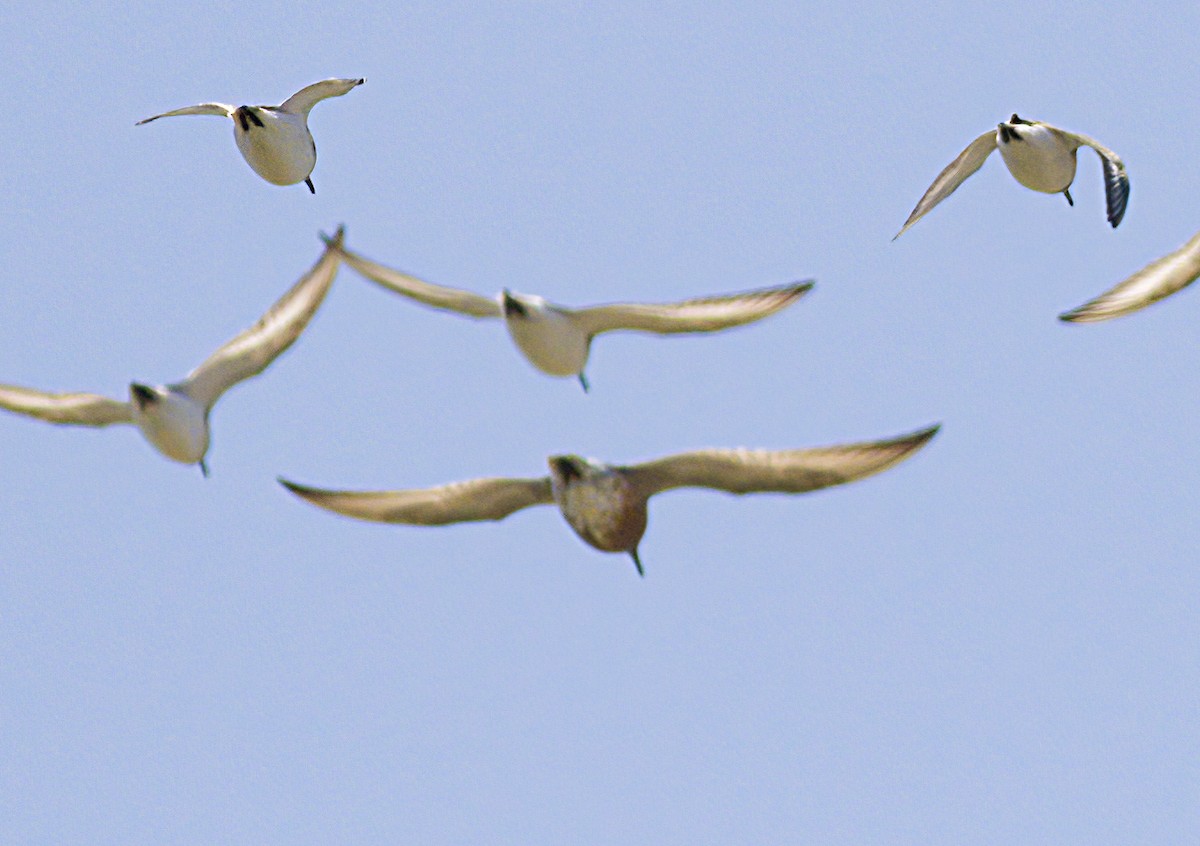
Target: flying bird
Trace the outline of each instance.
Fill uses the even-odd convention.
[[[278,106],[235,106],[219,103],[205,103],[174,110],[139,121],[134,125],[141,125],[165,117],[185,115],[213,115],[232,118],[236,143],[244,159],[259,176],[272,184],[284,186],[304,182],[312,194],[316,192],[310,177],[316,163],[316,146],[307,124],[308,114],[315,104],[330,97],[341,96],[365,82],[365,78],[351,79],[331,78],[306,86]]]
[[[573,309],[551,303],[540,296],[516,293],[506,289],[492,298],[459,289],[435,285],[376,263],[344,248],[338,251],[345,262],[368,279],[389,290],[429,306],[475,318],[502,318],[512,340],[534,368],[554,377],[577,377],[585,392],[590,388],[584,372],[593,338],[600,333],[626,330],[663,334],[713,332],[760,320],[795,302],[814,286],[811,280],[769,288],[662,304],[612,304]]]
[[[709,449],[682,453],[639,464],[618,466],[574,455],[552,456],[548,460],[550,475],[538,478],[483,478],[427,489],[374,492],[335,491],[313,488],[280,478],[279,482],[295,494],[321,508],[361,520],[418,525],[440,525],[471,521],[498,520],[529,506],[554,503],[579,537],[600,551],[630,554],[640,576],[645,574],[637,549],[647,526],[649,497],[674,488],[703,487],[739,494],[763,492],[801,493],[850,482],[885,470],[917,451],[937,433],[939,425],[893,439],[819,448],[788,450]]]
[[[992,151],[998,148],[1010,172],[1019,183],[1032,190],[1051,194],[1062,193],[1070,205],[1074,204],[1069,191],[1076,172],[1078,147],[1087,146],[1096,151],[1102,162],[1107,196],[1107,219],[1114,228],[1121,222],[1128,202],[1129,183],[1124,164],[1117,154],[1089,137],[1068,132],[1042,122],[1025,120],[1014,113],[1010,119],[976,138],[953,162],[942,171],[923,196],[894,240],[959,187],[964,181],[981,167]]]
[[[89,393],[50,393],[9,385],[0,385],[0,408],[58,424],[102,427],[117,424],[134,424],[155,449],[171,460],[186,464],[197,464],[205,476],[209,475],[205,458],[210,442],[209,413],[216,402],[230,387],[261,372],[296,341],[324,299],[336,275],[339,259],[333,246],[327,247],[315,265],[254,325],[219,348],[179,383],[152,386],[140,383],[130,384],[128,402]],[[343,233],[340,229],[330,243],[339,243]]]
[[[1074,309],[1059,315],[1064,322],[1098,322],[1135,312],[1188,286],[1200,275],[1200,232],[1179,249],[1153,262],[1120,283],[1109,291]]]

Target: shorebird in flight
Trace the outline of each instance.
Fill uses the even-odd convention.
[[[101,427],[117,424],[135,424],[148,442],[169,459],[186,464],[197,464],[206,477],[209,473],[205,459],[210,441],[209,415],[214,404],[232,386],[263,371],[300,336],[326,295],[336,274],[339,260],[334,247],[327,247],[315,265],[253,326],[219,348],[180,382],[153,386],[136,382],[129,385],[129,402],[89,393],[49,393],[17,386],[0,385],[0,405],[2,409],[58,424]],[[331,242],[335,244],[342,238],[341,229]]]
[[[340,96],[366,81],[362,79],[334,79],[317,82],[302,89],[278,106],[234,106],[221,103],[205,103],[174,110],[139,121],[138,126],[165,117],[185,115],[214,115],[232,119],[236,143],[244,159],[259,176],[272,184],[284,186],[304,182],[312,194],[316,192],[310,177],[316,163],[316,146],[307,124],[308,114],[315,104],[330,97]]]
[[[954,161],[941,172],[923,196],[894,240],[959,187],[964,181],[981,167],[992,151],[998,148],[1010,172],[1018,182],[1029,189],[1050,194],[1062,193],[1073,206],[1069,189],[1076,173],[1077,151],[1080,146],[1090,146],[1101,158],[1105,180],[1108,220],[1114,228],[1121,222],[1128,202],[1129,183],[1124,164],[1117,154],[1089,137],[1068,132],[1042,122],[1025,120],[1014,113],[1010,119],[976,138]]]
[[[436,285],[379,264],[343,248],[338,252],[346,263],[368,279],[389,290],[429,306],[475,318],[502,318],[513,342],[534,368],[554,377],[576,377],[586,392],[590,388],[584,372],[594,336],[611,331],[639,331],[664,334],[714,332],[760,320],[795,302],[814,286],[811,280],[775,287],[662,304],[612,304],[572,309],[551,303],[540,296],[516,293],[506,289],[492,298],[464,290]]]
[[[578,537],[600,551],[630,554],[640,575],[644,574],[637,547],[647,527],[649,497],[674,488],[703,487],[739,494],[764,492],[801,493],[850,482],[882,471],[902,461],[926,444],[940,428],[935,426],[893,439],[818,448],[787,450],[709,449],[682,453],[634,465],[612,465],[574,455],[549,457],[549,475],[537,478],[482,478],[426,489],[369,492],[323,490],[279,479],[290,491],[318,507],[361,520],[419,525],[440,525],[470,521],[499,520],[530,505],[555,504]]]

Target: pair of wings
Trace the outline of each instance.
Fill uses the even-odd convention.
[[[813,287],[812,280],[734,294],[693,299],[667,304],[612,304],[574,309],[556,306],[556,310],[577,322],[583,332],[589,336],[611,331],[630,330],[664,334],[715,331],[759,320],[793,303]],[[449,311],[476,318],[502,318],[503,312],[499,298],[489,298],[465,290],[435,285],[376,263],[343,248],[339,251],[345,262],[365,277],[385,288],[437,309]]]
[[[790,450],[709,449],[682,453],[635,465],[615,468],[631,482],[643,499],[669,489],[685,487],[711,488],[737,494],[764,492],[802,493],[848,482],[883,471],[911,455],[932,438],[940,426],[934,426],[899,438],[830,447]],[[519,509],[554,502],[549,477],[535,478],[483,478],[426,489],[375,492],[333,491],[309,487],[283,479],[278,480],[292,492],[319,507],[361,520],[422,525],[442,525],[451,523],[502,519]]]
[[[957,158],[940,173],[923,196],[893,240],[897,238],[928,212],[957,189],[966,179],[977,171],[997,147],[996,130],[992,129],[976,138]],[[1040,125],[1054,132],[1067,141],[1073,151],[1082,146],[1091,147],[1101,158],[1105,181],[1107,209],[1107,219],[1114,228],[1121,222],[1126,209],[1129,191],[1129,183],[1123,162],[1117,154],[1089,137],[1065,131],[1039,121]]]
[[[277,301],[255,325],[241,333],[218,349],[174,387],[209,409],[222,394],[234,385],[261,372],[277,357],[296,341],[324,299],[335,277],[339,262],[336,246],[328,246],[314,266]],[[0,385],[0,408],[33,416],[52,423],[100,427],[134,421],[130,403],[91,393],[50,393],[14,386]],[[339,229],[330,244],[340,244],[343,232]]]
[[[277,107],[263,107],[287,113],[306,116],[315,104],[327,98],[344,95],[353,88],[365,82],[365,78],[351,79],[330,78],[310,85],[297,92]],[[139,121],[135,125],[142,125],[164,117],[187,115],[211,115],[232,118],[237,107],[227,104],[209,102],[177,109]]]

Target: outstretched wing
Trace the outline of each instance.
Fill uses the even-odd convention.
[[[426,489],[372,492],[334,491],[311,488],[280,478],[279,482],[295,494],[319,507],[361,520],[420,525],[443,525],[452,523],[503,519],[514,512],[535,505],[553,503],[549,477],[536,479],[483,478]]]
[[[1126,209],[1129,193],[1129,181],[1123,161],[1116,153],[1089,137],[1059,130],[1077,144],[1087,146],[1096,151],[1102,161],[1105,183],[1107,206],[1107,218],[1113,228],[1117,227],[1121,221]]]
[[[339,229],[333,240],[313,267],[253,326],[222,346],[188,375],[178,388],[206,407],[211,407],[223,393],[235,384],[261,372],[277,357],[295,342],[307,325],[324,299],[336,275],[339,259],[335,244],[340,244],[343,232]]]
[[[891,240],[895,240],[940,202],[956,190],[967,178],[978,170],[996,146],[996,129],[991,129],[978,137],[949,165],[936,178],[912,212],[903,227]]]
[[[91,393],[49,393],[16,386],[0,385],[0,408],[57,424],[76,425],[99,427],[115,424],[132,422],[132,410],[129,404]]]
[[[893,439],[830,447],[790,450],[709,449],[675,455],[622,469],[639,492],[646,497],[665,490],[682,487],[707,487],[738,494],[761,492],[801,493],[848,482],[880,472],[908,457],[931,439],[941,426],[935,426]]]
[[[142,125],[164,117],[188,115],[210,115],[231,118],[236,108],[230,105],[219,103],[205,103],[181,108],[138,121],[135,125]]]
[[[795,302],[814,286],[812,280],[797,283],[733,294],[693,299],[670,304],[613,304],[584,308],[569,312],[589,335],[618,330],[635,330],[665,334],[716,331],[760,320]]]
[[[279,106],[279,110],[295,114],[306,115],[316,103],[327,98],[344,95],[355,87],[364,83],[366,78],[348,79],[331,78],[307,86],[290,97]]]
[[[1135,312],[1188,286],[1200,275],[1200,232],[1179,249],[1155,261],[1126,279],[1107,292],[1072,310],[1058,316],[1065,322],[1098,322]]]
[[[387,289],[437,309],[450,311],[476,318],[498,318],[502,316],[501,306],[496,299],[482,296],[465,290],[435,285],[376,263],[343,248],[337,250],[345,262],[364,277]]]

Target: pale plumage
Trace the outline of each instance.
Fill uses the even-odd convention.
[[[547,460],[551,475],[539,478],[482,478],[429,489],[371,492],[321,490],[282,479],[278,480],[291,491],[318,507],[358,519],[380,522],[427,525],[503,519],[514,512],[535,505],[555,503],[571,527],[583,540],[601,551],[628,553],[642,573],[638,550],[648,519],[647,502],[654,494],[680,487],[703,487],[739,494],[762,492],[800,493],[846,483],[883,471],[917,451],[937,433],[938,425],[899,438],[838,446],[792,450],[710,449],[683,453],[634,465],[618,466],[576,456],[554,456]]]
[[[58,424],[100,427],[127,423],[137,425],[145,438],[166,457],[185,464],[198,464],[207,476],[205,457],[210,442],[209,413],[220,396],[234,385],[263,371],[269,364],[295,342],[324,299],[336,275],[339,259],[333,247],[327,247],[318,262],[253,326],[226,343],[178,383],[155,386],[131,383],[127,403],[91,393],[49,393],[16,386],[0,385],[0,405],[2,409]],[[341,240],[340,229],[332,243]]]
[[[660,304],[613,304],[571,309],[550,303],[541,297],[505,291],[491,298],[460,289],[435,285],[377,263],[342,248],[342,259],[366,278],[387,289],[434,308],[477,318],[502,318],[514,343],[530,363],[546,374],[559,377],[577,377],[586,391],[588,384],[583,372],[588,360],[592,338],[601,333],[617,331],[638,331],[663,334],[713,332],[760,320],[793,303],[813,287],[811,281],[731,294]]]
[[[1120,283],[1112,289],[1079,307],[1058,316],[1065,322],[1098,322],[1135,312],[1188,286],[1200,276],[1200,232],[1179,249],[1153,262]]]
[[[1065,131],[1042,122],[1024,120],[1014,113],[1010,119],[976,138],[954,161],[941,172],[923,196],[894,240],[954,191],[971,175],[977,171],[992,152],[998,148],[1011,174],[1023,186],[1044,193],[1062,193],[1073,206],[1069,190],[1075,176],[1078,147],[1089,146],[1101,157],[1105,181],[1108,220],[1114,228],[1121,222],[1128,202],[1129,183],[1124,164],[1117,154],[1089,137]]]
[[[366,80],[359,79],[327,79],[305,87],[278,106],[233,106],[221,103],[205,103],[174,110],[139,121],[135,125],[142,125],[163,117],[187,115],[212,115],[232,118],[236,144],[245,160],[260,177],[275,185],[290,185],[304,182],[313,194],[315,190],[310,177],[316,163],[316,146],[307,124],[308,114],[314,105],[324,99],[345,94]]]

